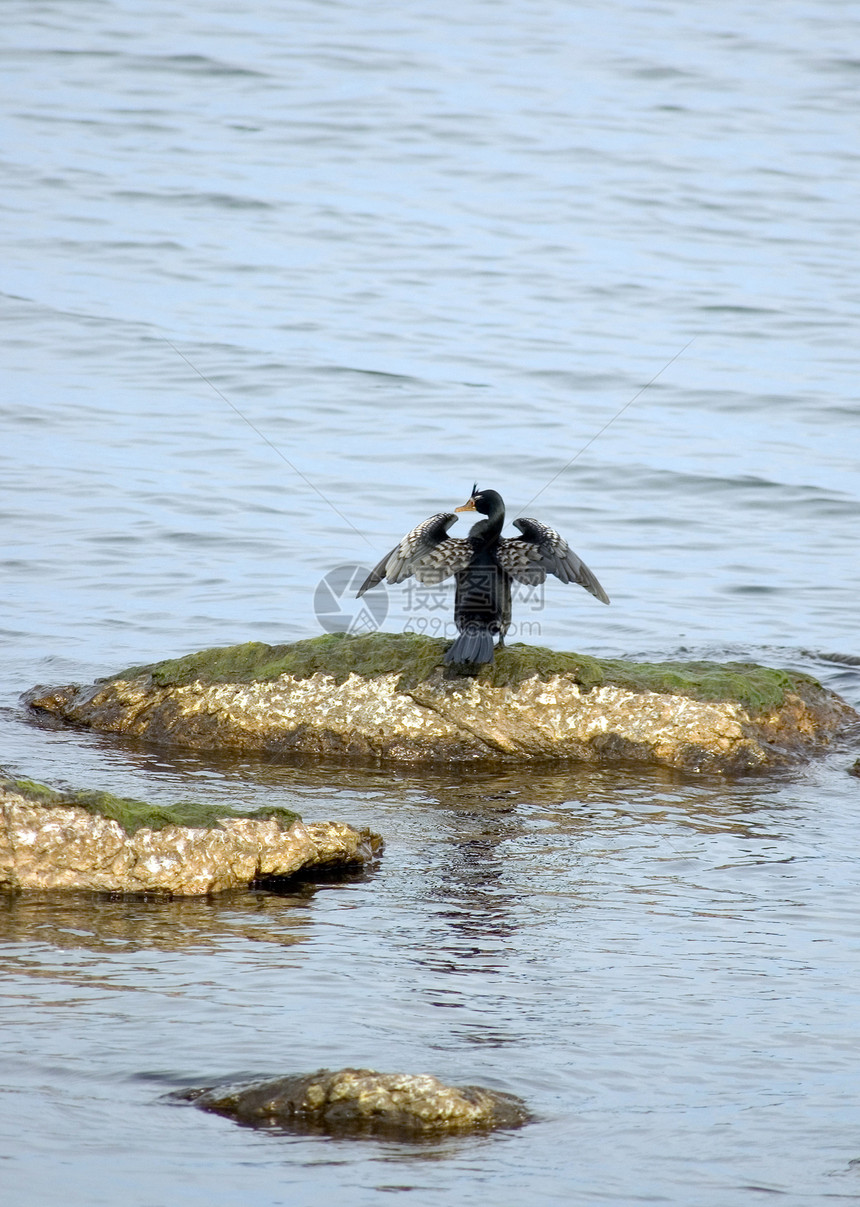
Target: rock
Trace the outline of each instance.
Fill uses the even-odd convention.
[[[446,643],[412,635],[374,634],[357,638],[334,634],[288,646],[270,647],[258,643],[207,651],[147,667],[137,667],[87,687],[34,688],[24,698],[33,709],[72,724],[144,739],[156,744],[268,754],[304,753],[413,762],[477,762],[507,764],[553,759],[608,763],[630,761],[717,772],[742,773],[790,764],[826,749],[832,738],[860,718],[849,705],[805,674],[745,664],[685,663],[635,664],[516,645],[497,652],[495,663],[470,676],[438,666]]]
[[[297,819],[286,826],[277,815],[269,817],[241,815],[225,816],[212,827],[167,824],[156,830],[146,825],[130,833],[117,821],[65,799],[44,800],[51,790],[28,784],[16,785],[6,781],[0,788],[0,889],[72,889],[110,892],[202,895],[332,868],[353,868],[368,865],[382,849],[382,838],[368,830],[358,831],[341,822],[307,823]]]
[[[386,1074],[366,1069],[349,1069],[334,1072],[324,1069],[308,1075],[289,1076],[256,1084],[185,1091],[177,1096],[194,1102],[199,1108],[235,1119],[240,1124],[258,1127],[321,1132],[337,1135],[379,1136],[408,1139],[520,1126],[529,1119],[523,1102],[512,1095],[473,1086],[449,1087],[432,1075]]]
[[[860,777],[860,759],[857,759],[848,770],[848,774],[858,777]]]

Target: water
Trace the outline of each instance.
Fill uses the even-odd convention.
[[[176,754],[30,723],[17,694],[37,682],[87,681],[126,665],[243,640],[284,641],[318,634],[313,591],[333,566],[372,563],[415,521],[463,502],[474,480],[563,531],[612,596],[611,609],[555,582],[514,615],[524,639],[611,656],[747,658],[809,670],[860,706],[856,632],[858,496],[856,134],[858,7],[844,2],[531,4],[324,3],[159,5],[139,0],[6,0],[3,10],[2,365],[3,676],[0,764],[31,778],[166,801],[201,795],[242,807],[274,803],[379,829],[388,842],[379,870],[343,884],[173,903],[26,896],[2,904],[3,1004],[0,1186],[20,1207],[284,1204],[594,1204],[744,1207],[774,1193],[789,1205],[859,1200],[857,781],[844,773],[857,752],[841,746],[815,766],[761,782],[576,768],[525,775],[294,766]],[[537,1117],[521,1132],[422,1147],[260,1135],[164,1100],[178,1086],[352,1064],[431,1073],[520,1093]],[[391,592],[386,627],[443,631],[451,605]]]

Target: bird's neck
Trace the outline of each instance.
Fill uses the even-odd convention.
[[[477,542],[480,547],[486,547],[499,539],[504,523],[505,514],[504,508],[500,507],[493,510],[488,516],[477,523],[470,529],[469,538],[473,543]]]

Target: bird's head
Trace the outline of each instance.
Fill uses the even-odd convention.
[[[504,510],[504,505],[501,496],[495,490],[479,490],[475,483],[470,497],[464,505],[455,508],[455,512],[475,511],[485,515]]]

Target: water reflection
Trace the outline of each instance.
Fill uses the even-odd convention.
[[[520,895],[506,883],[504,858],[499,848],[521,829],[513,818],[510,825],[483,825],[475,818],[477,824],[461,836],[452,838],[447,847],[444,860],[428,876],[423,895],[426,902],[435,913],[438,948],[432,947],[423,956],[425,963],[439,971],[461,971],[470,964],[479,965],[484,975],[499,972],[504,963],[503,950],[517,928]]]
[[[474,766],[415,767],[386,764],[342,764],[310,756],[256,758],[238,754],[157,749],[134,738],[65,732],[61,736],[94,750],[109,777],[145,778],[150,790],[215,791],[264,791],[314,796],[322,792],[362,799],[382,798],[416,803],[421,800],[442,806],[446,813],[462,811],[509,813],[522,803],[556,806],[596,807],[626,799],[669,801],[697,815],[711,808],[722,814],[727,809],[753,809],[771,799],[792,776],[792,771],[735,780],[655,766],[612,767],[588,764],[537,764],[503,769]]]
[[[449,1036],[478,1046],[503,1047],[519,1041],[522,1029],[512,1023],[510,1005],[535,985],[528,953],[540,928],[562,926],[568,938],[633,898],[642,907],[680,916],[729,916],[752,900],[757,889],[743,879],[749,868],[786,860],[784,840],[798,825],[797,775],[733,781],[658,768],[611,768],[580,765],[517,769],[339,766],[308,759],[287,762],[154,750],[136,742],[95,739],[110,775],[98,785],[159,800],[204,795],[240,808],[279,803],[313,818],[330,817],[370,826],[392,841],[361,899],[386,934],[385,968],[398,965],[406,977],[405,1001],[458,1014]],[[140,950],[268,962],[267,949],[293,949],[311,936],[318,885],[308,884],[280,896],[246,892],[192,900],[125,900],[86,894],[37,894],[0,900],[1,967],[34,978],[51,964],[65,984],[123,983],[122,958]],[[338,910],[327,915],[329,948],[363,940],[347,915]]]
[[[310,908],[320,885],[302,884],[286,895],[255,891],[228,893],[209,898],[163,898],[127,897],[90,893],[0,893],[0,952],[0,967],[15,965],[20,970],[21,953],[51,948],[57,951],[96,953],[115,956],[143,950],[166,952],[212,952],[244,940],[287,947],[308,940],[312,919]]]

